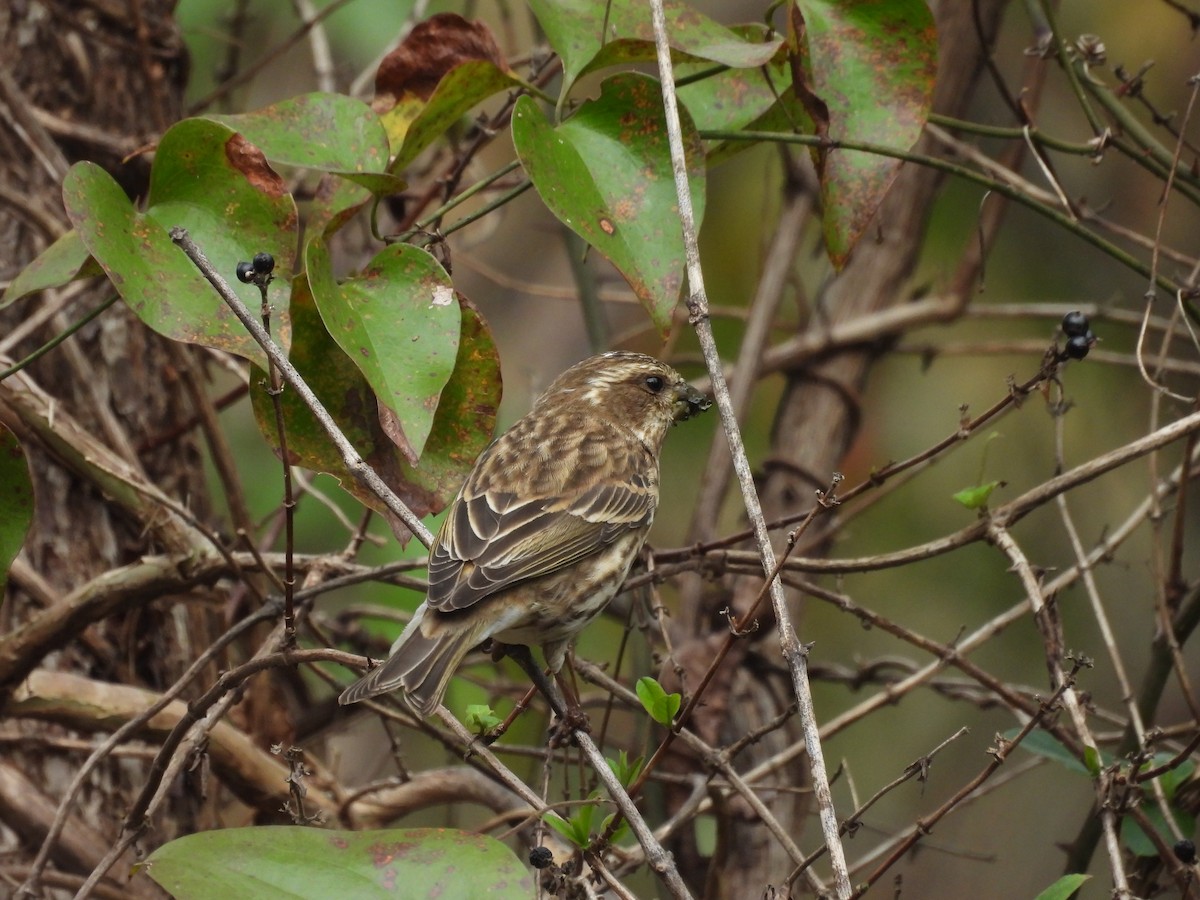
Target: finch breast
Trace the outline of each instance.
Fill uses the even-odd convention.
[[[541,645],[549,668],[555,672],[561,670],[568,647],[583,628],[600,614],[621,588],[645,540],[646,530],[627,533],[603,552],[582,561],[575,566],[513,591],[503,599],[523,611],[521,619],[494,636],[501,643]]]

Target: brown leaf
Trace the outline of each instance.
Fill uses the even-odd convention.
[[[472,60],[491,61],[500,71],[511,72],[491,32],[484,23],[469,21],[454,13],[441,13],[416,26],[402,43],[382,60],[376,75],[374,109],[379,114],[393,108],[407,94],[427,102],[443,77],[457,66]]]
[[[827,104],[814,91],[811,81],[811,74],[805,65],[805,56],[807,52],[806,31],[806,24],[802,13],[797,5],[792,5],[789,22],[788,55],[795,94],[812,121],[814,133],[823,140],[828,138],[830,123],[830,114]],[[825,147],[818,147],[815,152],[818,167],[819,169],[826,153]]]
[[[418,457],[404,432],[403,426],[396,414],[381,401],[378,405],[379,422],[384,432],[391,441],[400,451],[411,465],[416,466],[418,462]]]
[[[225,153],[230,165],[243,173],[248,181],[261,192],[270,197],[279,197],[286,194],[287,188],[282,178],[270,167],[263,152],[256,146],[248,141],[240,134],[235,133],[226,142]]]

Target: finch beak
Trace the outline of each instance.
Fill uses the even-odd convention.
[[[685,382],[679,382],[674,388],[676,399],[673,407],[674,421],[678,422],[686,420],[710,408],[712,404],[710,399]]]

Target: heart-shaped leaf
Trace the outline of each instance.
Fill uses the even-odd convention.
[[[269,293],[273,337],[285,348],[290,338],[288,311],[290,281],[287,277],[294,267],[298,222],[297,208],[282,179],[268,164],[261,150],[227,125],[204,119],[187,119],[170,128],[160,143],[151,175],[147,214],[167,230],[182,225],[242,300],[254,311],[262,305],[258,288],[233,278],[238,261],[250,260],[258,252],[268,252],[274,257],[276,278]],[[198,301],[196,315],[204,315],[211,300]],[[223,303],[219,301],[219,316],[228,314]]]
[[[776,103],[778,98],[790,85],[790,75],[784,53],[777,50],[775,56],[761,65],[750,68],[725,68],[704,60],[682,61],[674,67],[678,98],[687,108],[698,131],[732,130],[744,128],[761,116]],[[763,46],[767,36],[763,26],[736,26],[730,31],[754,46]],[[770,46],[779,47],[779,41],[772,41]],[[738,142],[745,146],[750,142]]]
[[[403,189],[405,182],[387,173],[389,158],[388,138],[379,117],[362,101],[341,94],[313,93],[288,99],[252,113],[232,115],[209,114],[205,118],[231,127],[261,149],[270,163],[303,168],[334,174],[354,182],[378,194],[392,193]]]
[[[442,392],[432,428],[418,467],[411,466],[382,428],[376,396],[362,374],[329,336],[302,277],[293,288],[293,343],[289,359],[362,457],[419,517],[438,512],[448,504],[481,451],[492,438],[501,389],[499,358],[486,324],[471,305],[461,299],[462,329],[454,373]],[[369,507],[386,516],[400,539],[407,536],[377,497],[363,487],[349,471],[320,424],[294,391],[285,388],[280,395],[291,463],[334,476],[345,490]],[[280,448],[269,387],[261,371],[250,380],[251,403],[261,431],[278,454]]]
[[[161,846],[142,863],[149,875],[178,900],[202,900],[235,897],[245,900],[264,900],[284,897],[326,900],[331,897],[382,898],[411,897],[486,897],[501,900],[524,900],[535,893],[530,873],[505,845],[491,837],[453,829],[418,828],[352,832],[290,826],[263,826],[209,831],[188,835]]]
[[[325,241],[316,238],[307,245],[306,264],[309,285],[327,331],[366,378],[381,402],[394,413],[402,434],[393,435],[410,463],[416,464],[430,432],[441,393],[455,367],[461,328],[461,315],[448,274],[428,252],[410,245],[396,244],[385,248],[359,273],[339,283],[335,280]]]
[[[382,60],[376,75],[374,109],[381,115],[395,154],[392,169],[399,172],[479,102],[501,91],[525,85],[509,68],[490,30],[482,22],[471,22],[454,13],[440,13],[416,25],[402,43]]]
[[[583,104],[572,118],[553,128],[530,97],[520,97],[513,112],[512,133],[518,157],[545,204],[559,219],[612,262],[625,277],[663,335],[669,330],[672,312],[679,298],[684,276],[684,250],[659,83],[650,77],[623,73],[603,82],[601,97]],[[705,162],[699,138],[685,111],[680,111],[696,222],[703,220]]]
[[[480,102],[496,94],[523,85],[519,79],[488,61],[468,61],[455,68],[444,76],[432,97],[425,103],[403,102],[383,117],[390,136],[402,136],[393,166],[396,172],[408,165],[424,150],[445,133],[464,115]]]
[[[102,270],[91,257],[76,231],[72,230],[67,232],[44,250],[13,279],[0,297],[0,309],[29,294],[49,288],[60,287],[77,278],[88,277],[102,274]]]
[[[530,5],[550,44],[563,60],[563,93],[567,94],[579,75],[608,66],[655,59],[655,44],[650,8],[643,0],[610,0],[602,4],[588,0],[530,0]],[[664,7],[669,45],[678,53],[719,63],[734,68],[751,68],[766,64],[782,43],[777,39],[760,41],[748,40],[700,13],[690,4],[673,0],[666,0]]]
[[[138,213],[115,180],[98,165],[85,162],[74,165],[64,180],[63,192],[65,209],[89,253],[97,260],[125,302],[150,328],[165,336],[231,352],[266,365],[264,354],[207,281],[170,238],[166,230],[153,216]]]
[[[797,0],[790,24],[801,64],[793,69],[797,94],[806,98],[818,132],[832,139],[870,142],[908,151],[918,139],[930,112],[937,61],[937,45],[933,16],[923,0]],[[815,148],[813,154],[820,174],[827,251],[837,269],[844,265],[898,172],[900,160],[851,150]]]

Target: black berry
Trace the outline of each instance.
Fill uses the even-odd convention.
[[[1179,861],[1189,866],[1196,861],[1196,847],[1193,841],[1186,839],[1181,839],[1173,845],[1173,850],[1174,854]]]
[[[1087,354],[1088,350],[1092,349],[1092,343],[1097,339],[1093,337],[1089,342],[1086,335],[1074,335],[1076,336],[1067,338],[1067,347],[1063,351],[1071,359],[1083,359]]]
[[[259,252],[253,258],[253,264],[254,270],[257,275],[268,275],[273,271],[275,264],[275,260],[271,254],[264,252]]]
[[[1077,310],[1067,313],[1063,318],[1060,327],[1064,334],[1070,337],[1083,336],[1088,332],[1089,326],[1088,316]]]
[[[254,264],[246,261],[242,261],[237,264],[236,273],[238,280],[244,283],[250,283],[255,279],[256,271]]]
[[[537,869],[544,869],[550,866],[554,860],[552,851],[548,848],[544,846],[538,846],[531,849],[529,853],[529,861],[530,865]]]

